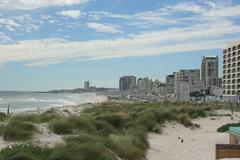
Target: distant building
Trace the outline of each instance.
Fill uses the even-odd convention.
[[[136,88],[136,77],[134,76],[123,76],[125,77],[121,77],[119,81],[119,87],[120,91],[128,91],[132,90]]]
[[[177,99],[177,100],[182,101],[189,101],[190,99],[190,87],[189,82],[185,81],[181,81],[183,82],[180,82],[179,87],[179,93]]]
[[[182,82],[187,82],[187,83],[183,83],[183,85],[187,85],[187,84],[189,85],[189,89],[190,91],[191,87],[197,83],[199,83],[200,79],[200,70],[198,69],[188,69],[186,70],[180,70],[179,72],[175,72],[174,75],[174,93],[175,97],[179,97],[181,93]]]
[[[170,75],[167,75],[166,78],[166,83],[174,84],[174,74]]]
[[[85,90],[89,90],[90,88],[90,82],[89,81],[85,81],[84,84],[84,88]]]
[[[218,77],[218,57],[216,56],[205,56],[202,58],[201,73],[201,79],[205,84],[206,85],[210,85],[208,86],[212,85],[216,86],[220,84],[217,83],[219,82]]]
[[[143,78],[139,78],[137,82],[137,88],[140,92],[144,93],[148,93],[152,91],[153,89],[153,83],[152,79],[150,79],[147,77]]]
[[[172,95],[174,94],[174,84],[172,83],[160,83],[159,86],[159,93],[161,96]]]
[[[234,97],[239,96],[240,92],[240,41],[236,42],[234,42],[230,44],[229,44],[227,48],[223,50],[223,75],[222,84],[223,92],[223,96],[229,97]]]

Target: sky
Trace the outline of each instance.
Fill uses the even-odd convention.
[[[165,81],[165,76],[181,69],[193,69],[200,68],[202,56],[207,55],[218,55],[220,62],[220,76],[222,64],[222,51],[231,41],[240,41],[240,0],[234,0],[160,0],[43,0],[39,1],[33,0],[0,0],[0,90],[42,91],[55,89],[83,87],[84,80],[89,80],[93,86],[118,87],[118,78],[125,75],[134,75],[138,77],[148,77]]]

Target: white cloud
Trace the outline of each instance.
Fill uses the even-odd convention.
[[[166,8],[168,12],[168,10],[176,12],[178,11],[182,11],[196,13],[202,13],[206,11],[202,6],[198,5],[193,2],[184,2],[171,6],[167,6]]]
[[[21,27],[21,25],[17,23],[16,22],[15,20],[8,18],[2,18],[4,19],[0,19],[0,27],[5,27],[6,29],[10,31],[14,31],[16,27]]]
[[[0,43],[3,43],[1,44],[12,42],[12,39],[4,33],[0,32]]]
[[[96,30],[97,32],[110,33],[121,33],[123,32],[119,30],[119,26],[110,24],[93,23],[88,23],[87,26],[92,29]]]
[[[89,1],[90,0],[0,0],[0,8],[8,10],[9,9],[29,10],[35,9],[43,7],[60,6],[72,5],[85,3]]]
[[[232,6],[219,8],[217,9],[213,9],[208,12],[204,13],[204,15],[212,17],[235,17],[240,16],[240,5],[235,5],[237,6]]]
[[[239,38],[240,27],[228,21],[223,22],[225,23],[217,22],[210,24],[200,24],[186,28],[174,28],[161,31],[147,32],[129,37],[123,38],[118,38],[111,40],[104,40],[74,41],[70,41],[62,39],[54,39],[32,40],[19,41],[18,43],[12,44],[6,44],[0,45],[0,51],[5,54],[0,54],[0,63],[6,63],[12,61],[24,61],[28,66],[41,65],[45,65],[53,63],[58,63],[68,59],[92,60],[101,59],[114,58],[119,57],[140,56],[159,55],[179,52],[200,51],[200,50],[217,49],[223,48],[227,43],[235,38]],[[219,27],[218,23],[224,26]],[[233,38],[223,38],[231,36]]]
[[[40,22],[41,21],[32,19],[30,15],[26,14],[25,15],[17,16],[13,16],[4,18],[0,18],[0,29],[2,28],[6,29],[11,32],[16,32],[18,31],[32,33],[30,32],[35,31],[39,29],[40,25],[39,24]]]
[[[79,10],[64,10],[58,13],[58,14],[66,17],[77,18],[79,18],[83,13]]]

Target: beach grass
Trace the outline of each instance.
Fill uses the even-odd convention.
[[[13,116],[4,128],[3,136],[6,140],[17,141],[21,141],[32,138],[36,132],[36,128],[34,127],[34,123],[47,123],[49,130],[64,137],[65,144],[63,145],[52,148],[43,148],[36,146],[29,146],[24,148],[24,151],[17,152],[16,150],[19,146],[17,146],[11,150],[10,148],[0,151],[0,155],[6,155],[4,160],[12,156],[24,156],[31,160],[33,159],[40,160],[90,160],[115,160],[119,159],[126,160],[144,160],[149,146],[147,139],[148,132],[161,133],[161,129],[165,122],[170,122],[174,121],[182,124],[186,127],[194,128],[199,127],[197,124],[192,123],[192,119],[208,116],[211,110],[221,108],[221,106],[215,105],[211,108],[211,104],[202,104],[198,105],[188,104],[173,104],[169,103],[161,104],[137,103],[118,103],[108,102],[93,107],[84,109],[80,115],[64,116],[59,114],[54,111],[50,111],[40,114],[33,114]],[[45,157],[41,156],[44,152]],[[12,150],[16,151],[14,154]]]
[[[9,141],[24,141],[32,139],[37,131],[36,127],[32,123],[23,121],[10,120],[3,128],[2,135],[4,140]]]
[[[34,113],[30,113],[18,114],[11,117],[11,120],[21,121],[25,121],[35,123],[41,124],[42,123],[47,123],[54,120],[58,120],[62,118],[62,116],[57,113],[57,112],[53,110],[49,110],[49,111],[44,112],[40,114]]]
[[[6,120],[8,116],[4,113],[2,112],[0,112],[0,122],[2,122]]]

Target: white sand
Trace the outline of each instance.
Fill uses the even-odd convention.
[[[217,133],[216,130],[221,126],[228,123],[234,123],[239,122],[239,117],[238,119],[235,115],[233,120],[230,119],[232,118],[224,116],[226,117],[216,117],[216,120],[211,120],[211,117],[196,120],[193,122],[199,124],[202,128],[193,130],[186,128],[181,124],[171,123],[166,124],[166,126],[163,130],[163,134],[160,135],[156,134],[149,134],[149,138],[150,148],[147,154],[147,159],[150,160],[215,160],[215,144],[228,144],[228,133]],[[181,137],[184,141],[182,144],[181,141],[178,137]],[[240,115],[238,112],[237,115]]]

